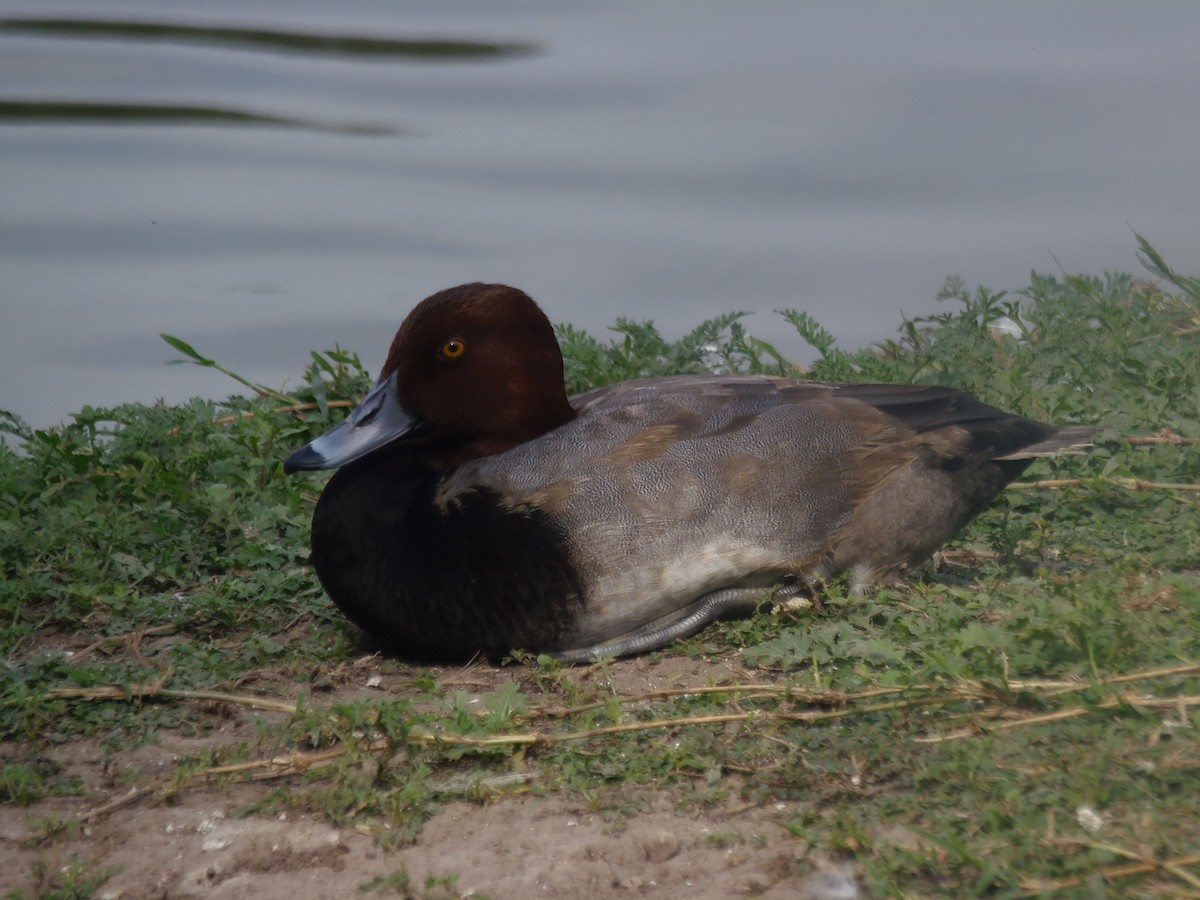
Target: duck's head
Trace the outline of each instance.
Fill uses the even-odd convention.
[[[352,414],[341,424],[287,457],[285,472],[331,468],[353,462],[385,446],[400,442],[435,468],[448,468],[466,461],[501,452],[552,430],[576,416],[565,395],[562,356],[549,320],[526,293],[504,285],[473,283],[444,290],[425,299],[412,310],[397,332],[378,380]]]

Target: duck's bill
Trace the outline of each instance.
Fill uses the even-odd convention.
[[[284,463],[284,472],[335,468],[354,461],[396,440],[412,433],[419,425],[419,420],[407,412],[396,400],[395,373],[387,378],[377,382],[347,419],[331,430],[290,455]]]

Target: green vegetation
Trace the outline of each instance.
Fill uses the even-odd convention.
[[[642,660],[574,670],[523,658],[475,673],[487,686],[469,694],[450,671],[364,657],[355,632],[333,609],[306,566],[309,518],[319,482],[281,474],[284,455],[338,420],[371,380],[353,353],[314,353],[301,390],[290,397],[255,386],[254,398],[84,410],[62,428],[33,431],[9,413],[0,422],[20,448],[0,447],[0,804],[21,808],[82,792],[53,757],[56,746],[89,739],[115,757],[163,732],[212,737],[225,706],[261,716],[253,740],[212,741],[210,753],[184,761],[166,780],[143,779],[137,799],[170,798],[212,779],[264,778],[256,810],[304,809],[375,832],[385,845],[410,840],[445,799],[562,791],[617,819],[636,814],[651,791],[669,791],[680,806],[757,809],[789,830],[799,845],[851,863],[868,895],[1015,896],[1042,891],[1092,896],[1106,879],[1119,891],[1153,896],[1200,889],[1200,552],[1200,281],[1175,274],[1143,240],[1143,259],[1155,279],[1036,276],[1019,297],[947,283],[944,314],[904,322],[897,338],[875,348],[846,353],[805,313],[782,313],[819,353],[808,378],[957,384],[998,405],[1051,421],[1105,425],[1088,454],[1040,461],[932,565],[906,582],[856,599],[835,583],[816,606],[726,623]],[[620,322],[608,344],[567,326],[560,328],[572,389],[667,371],[796,371],[731,314],[669,343],[648,323]],[[611,687],[634,664],[702,673],[678,691],[636,692]],[[76,862],[56,875],[55,896],[89,896],[110,874]],[[167,339],[190,363],[221,368],[179,339]],[[730,682],[728,666],[703,677],[705,660],[736,661],[744,677]],[[346,690],[369,670],[388,690]],[[362,887],[409,889],[403,871]],[[425,888],[454,896],[452,877]],[[45,825],[47,843],[68,824]]]
[[[116,873],[116,868],[97,866],[81,860],[73,855],[67,863],[56,870],[40,859],[34,863],[32,874],[37,885],[35,896],[40,900],[90,900],[104,883]],[[23,892],[11,891],[6,896],[15,900],[23,900],[27,895]]]

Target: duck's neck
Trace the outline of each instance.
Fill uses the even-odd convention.
[[[495,422],[486,434],[429,434],[422,440],[409,445],[416,454],[436,470],[444,472],[470,461],[498,454],[538,438],[573,420],[577,414],[564,396],[559,403],[534,407],[536,414],[524,414],[520,419],[503,423],[503,427],[497,427]]]

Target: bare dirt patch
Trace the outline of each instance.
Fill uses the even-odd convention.
[[[209,735],[195,739],[164,731],[157,743],[105,756],[96,739],[74,740],[41,752],[80,788],[78,795],[50,797],[25,807],[0,806],[0,885],[36,897],[75,858],[92,872],[115,869],[94,895],[107,898],[317,898],[366,895],[431,897],[486,896],[496,898],[630,896],[708,898],[733,897],[858,897],[853,872],[818,856],[780,825],[788,808],[783,804],[748,805],[732,799],[723,807],[697,809],[662,790],[638,797],[615,813],[581,797],[542,790],[536,778],[514,780],[513,786],[487,799],[450,801],[428,820],[413,843],[393,848],[377,822],[337,826],[325,816],[294,810],[249,813],[276,786],[274,782],[169,786],[179,763],[236,741],[255,742],[262,713],[216,704],[197,703],[216,723]],[[734,662],[670,657],[656,662],[642,659],[559,673],[583,685],[599,683],[622,693],[753,680]],[[402,689],[409,675],[365,657],[322,678],[321,703]],[[534,694],[532,669],[484,667],[427,670],[444,686],[481,695],[512,679]],[[0,748],[3,758],[28,757],[28,749],[10,745]],[[287,679],[261,673],[276,697]]]

